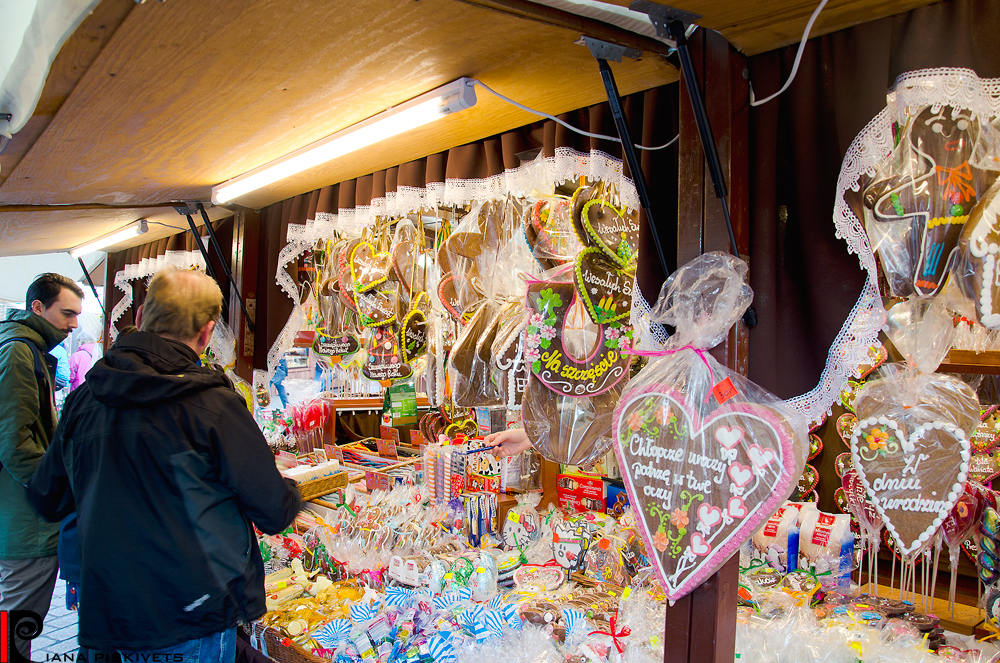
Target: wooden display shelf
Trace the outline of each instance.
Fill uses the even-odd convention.
[[[917,611],[936,615],[940,620],[941,625],[945,630],[964,635],[974,635],[977,626],[984,620],[984,612],[976,606],[955,602],[954,618],[949,608],[947,599],[935,598],[929,601],[925,612],[923,598],[918,596],[914,602]],[[878,597],[899,598],[899,591],[898,587],[892,590],[886,585],[878,584]],[[863,584],[860,588],[864,591],[868,584]]]
[[[936,372],[949,373],[964,373],[1000,375],[1000,351],[988,351],[977,353],[973,351],[952,349],[938,368]]]

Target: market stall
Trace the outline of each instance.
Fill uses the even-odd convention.
[[[289,532],[257,538],[266,559],[269,614],[247,627],[246,658],[258,652],[281,662],[511,660],[986,660],[957,635],[997,626],[1000,515],[989,483],[999,470],[996,389],[966,373],[998,373],[995,295],[996,61],[984,42],[1000,18],[992,4],[955,0],[848,28],[872,17],[837,2],[789,28],[791,3],[778,2],[766,29],[753,8],[685,6],[709,15],[701,22],[679,13],[636,29],[607,17],[583,16],[571,3],[470,0],[427,29],[424,3],[342,16],[346,31],[360,31],[379,18],[378,43],[406,43],[430,59],[445,57],[442,71],[420,79],[419,57],[397,61],[377,51],[355,68],[323,62],[334,89],[314,89],[315,101],[353,105],[350,117],[313,123],[291,153],[281,144],[290,124],[265,140],[253,160],[232,151],[243,138],[235,128],[204,139],[221,155],[209,168],[195,158],[173,168],[152,154],[160,182],[144,181],[134,196],[150,206],[179,197],[174,222],[194,230],[111,253],[107,318],[117,328],[143,300],[143,281],[163,265],[210,269],[228,296],[225,325],[205,359],[224,366],[245,397],[275,453],[275,462],[310,502]],[[360,152],[227,199],[219,193],[310,146],[407,109],[449,79],[465,107]],[[296,16],[289,28],[304,33],[287,86],[298,92],[312,56],[333,47],[314,39],[307,26],[319,18]],[[128,17],[149,19],[152,33],[179,22],[212,23],[214,10],[194,6]],[[494,456],[482,438],[518,430],[533,448],[513,456]],[[397,77],[424,84],[392,95],[372,63],[392,60]],[[274,23],[273,7],[239,14],[234,32]],[[195,49],[184,67],[229,66],[238,58]],[[102,179],[63,174],[67,193],[96,192]],[[141,55],[120,85],[132,85],[163,56]],[[63,122],[45,140],[74,136],[96,150],[80,127]],[[773,52],[815,24],[832,33]],[[9,179],[1,192],[24,197],[29,184]],[[455,46],[471,25],[490,37]],[[211,112],[189,119],[184,131],[211,125]],[[26,172],[56,167],[40,157],[26,158]],[[265,93],[253,116],[284,104]],[[528,125],[534,105],[559,116]],[[755,105],[797,75],[787,92],[766,105]],[[299,96],[290,122],[309,121]],[[927,3],[881,3],[894,12]]]

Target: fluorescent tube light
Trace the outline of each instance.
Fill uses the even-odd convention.
[[[226,203],[242,195],[365,147],[429,123],[446,115],[474,106],[477,100],[472,79],[463,78],[424,94],[286,155],[212,188],[212,201],[216,204]]]
[[[76,259],[88,253],[96,251],[108,246],[112,246],[147,232],[148,226],[145,219],[141,219],[122,230],[112,233],[93,241],[70,250],[70,254],[72,258]]]

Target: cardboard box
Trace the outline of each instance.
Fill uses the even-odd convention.
[[[558,501],[559,507],[565,510],[578,512],[587,511],[605,511],[605,504],[603,498],[586,497],[581,495],[560,490],[558,494]]]
[[[501,488],[501,477],[475,474],[468,474],[466,477],[466,490],[470,492],[499,492]]]
[[[620,472],[614,452],[612,451],[594,463],[586,466],[561,465],[561,470],[563,474],[582,476],[601,477],[616,479],[622,478]]]
[[[559,492],[564,492],[576,494],[582,497],[586,497],[603,500],[604,496],[604,483],[602,479],[598,477],[578,475],[557,474],[557,488]]]

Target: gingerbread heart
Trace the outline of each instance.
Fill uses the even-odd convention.
[[[639,527],[668,599],[674,601],[688,593],[709,577],[759,529],[792,492],[798,477],[792,431],[773,409],[754,403],[727,402],[702,419],[685,401],[685,396],[671,387],[655,384],[623,394],[614,416],[615,448],[630,501],[639,508]]]
[[[595,323],[602,324],[629,318],[631,312],[632,290],[635,277],[635,273],[621,269],[598,249],[592,248],[583,251],[576,257],[575,280],[578,293]]]
[[[396,308],[398,301],[398,283],[385,282],[369,290],[355,295],[359,315],[363,324],[368,327],[378,327],[393,323],[396,319]]]
[[[350,255],[350,270],[355,293],[364,293],[387,281],[391,259],[388,253],[378,253],[370,242],[364,241],[358,243],[353,249]]]
[[[851,413],[845,413],[839,416],[836,424],[838,434],[846,446],[850,447],[850,440],[855,428],[857,424],[857,418],[855,414]]]
[[[894,418],[884,415],[860,420],[851,438],[851,449],[854,466],[888,531],[896,541],[901,554],[909,555],[926,544],[960,497],[969,469],[970,445],[963,430],[952,424],[939,421],[920,423],[908,431]]]
[[[353,284],[351,279],[350,266],[350,257],[351,253],[360,240],[353,240],[343,246],[338,254],[338,271],[339,293],[342,302],[353,311],[357,312],[357,306],[354,296]]]
[[[864,379],[873,371],[885,363],[888,359],[888,352],[884,345],[881,344],[869,347],[868,352],[868,363],[861,365],[858,370],[860,379]]]
[[[810,433],[814,432],[818,429],[826,422],[827,418],[827,413],[821,413],[810,423],[808,429]]]
[[[972,301],[978,322],[988,329],[1000,329],[1000,306],[997,302],[1000,292],[997,277],[997,259],[1000,252],[1000,224],[996,218],[1000,209],[1000,181],[991,187],[979,204],[971,208],[971,214],[961,231],[958,243],[957,262],[954,280],[962,292]]]
[[[984,417],[974,432],[970,442],[975,453],[983,453],[988,451],[997,445],[1000,440],[1000,420],[993,411]]]
[[[371,331],[371,340],[367,358],[362,369],[363,374],[370,380],[378,382],[384,386],[388,386],[395,380],[408,378],[412,373],[412,367],[403,360],[396,335],[390,328],[377,328]]]
[[[842,488],[846,500],[847,512],[872,532],[882,527],[882,520],[876,508],[869,498],[864,484],[856,470],[850,469],[843,474],[842,481]]]
[[[810,434],[809,438],[810,440],[810,448],[807,460],[813,460],[823,449],[823,441],[817,434]]]
[[[800,497],[803,497],[815,489],[819,481],[819,473],[813,465],[806,464],[804,468],[803,473],[799,479],[796,489],[796,491]]]
[[[638,216],[634,212],[630,213],[622,209],[618,209],[607,203],[597,200],[590,200],[583,207],[580,219],[582,226],[595,245],[610,257],[624,267],[634,264],[636,260],[639,232]]]
[[[969,465],[969,478],[982,483],[987,483],[993,479],[1000,475],[1000,449],[993,449],[986,452],[972,454]]]
[[[349,333],[345,333],[329,335],[317,329],[317,332],[313,346],[314,351],[319,355],[331,358],[336,358],[337,362],[356,353],[360,348],[360,342],[357,337]]]
[[[842,478],[848,471],[853,469],[853,460],[850,452],[846,452],[839,454],[835,460],[835,471],[838,477]]]

